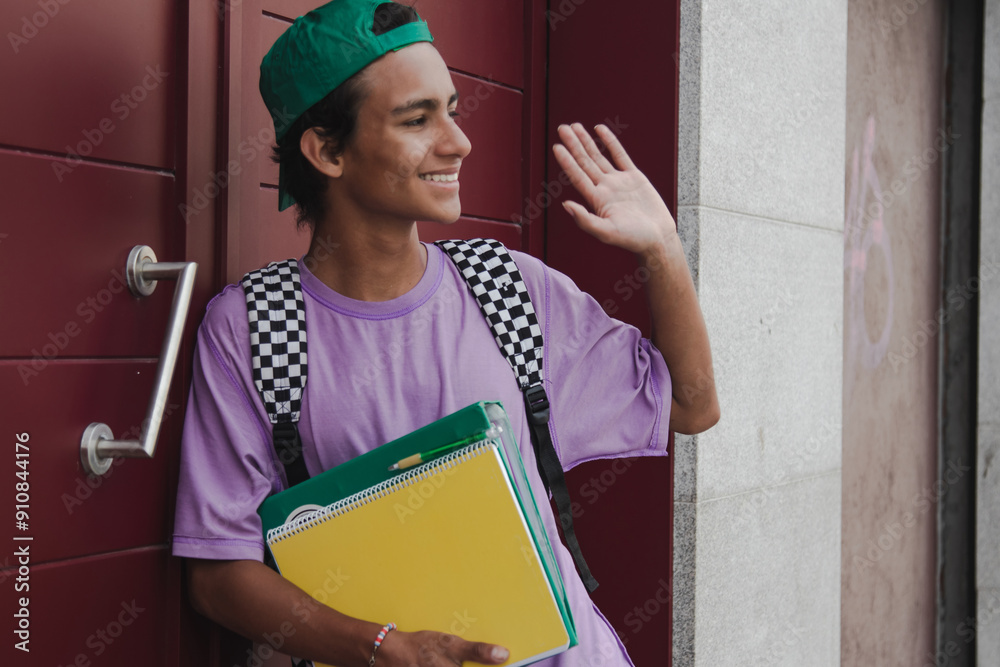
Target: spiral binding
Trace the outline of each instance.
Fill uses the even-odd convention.
[[[267,544],[274,544],[331,519],[344,514],[376,500],[407,488],[457,464],[484,453],[487,449],[496,450],[498,446],[495,440],[486,440],[477,442],[406,471],[369,488],[327,506],[321,509],[269,530],[267,534]]]

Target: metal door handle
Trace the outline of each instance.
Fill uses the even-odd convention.
[[[126,273],[129,290],[137,297],[150,296],[159,280],[177,279],[166,335],[162,348],[153,390],[139,440],[115,440],[112,431],[105,423],[93,422],[85,429],[81,442],[81,461],[86,474],[101,475],[108,471],[115,457],[149,458],[153,456],[160,428],[192,293],[197,266],[195,262],[157,262],[152,249],[147,246],[134,246],[127,260]]]

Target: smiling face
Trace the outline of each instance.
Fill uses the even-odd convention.
[[[446,65],[436,49],[428,43],[418,43],[385,55],[365,69],[364,80],[368,93],[360,107],[354,134],[341,155],[342,172],[331,184],[332,196],[340,200],[336,208],[353,213],[372,223],[411,223],[416,220],[452,223],[460,216],[459,175],[462,160],[471,150],[471,143],[455,122],[457,95]]]

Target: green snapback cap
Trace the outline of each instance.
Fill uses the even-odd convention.
[[[374,35],[375,11],[378,6],[392,3],[388,0],[334,0],[300,17],[277,39],[261,63],[259,89],[274,123],[276,139],[280,142],[292,125],[301,115],[352,76],[383,55],[420,41],[432,42],[433,38],[425,20],[405,24],[380,35]],[[279,212],[296,203],[286,190],[284,168],[279,170]]]

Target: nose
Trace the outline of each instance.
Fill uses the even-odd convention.
[[[455,121],[454,118],[449,117],[448,121],[445,125],[444,131],[438,142],[437,149],[440,154],[459,157],[461,159],[465,158],[471,151],[471,143],[467,136]]]

